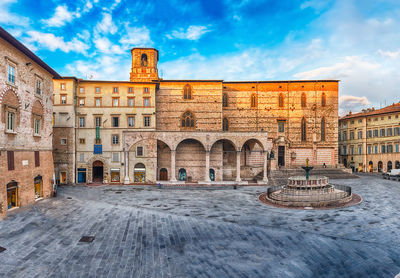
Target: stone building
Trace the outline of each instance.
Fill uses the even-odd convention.
[[[391,169],[400,169],[400,103],[396,103],[381,109],[365,109],[358,113],[351,113],[339,119],[339,150],[340,162],[349,167],[358,172],[385,172]]]
[[[95,178],[113,181],[116,174],[115,181],[124,183],[165,181],[212,182],[268,182],[267,173],[282,167],[299,167],[308,158],[314,166],[336,167],[338,160],[337,138],[338,124],[338,80],[278,81],[235,81],[231,82],[220,80],[163,80],[158,77],[158,50],[151,48],[133,48],[130,82],[76,80],[76,139],[76,164],[75,171],[86,172],[86,182],[92,182]],[[101,136],[102,153],[96,153],[97,135]],[[113,127],[114,117],[119,117],[119,126]],[[55,88],[60,86],[65,80],[55,80]],[[118,144],[112,144],[113,135],[118,135]],[[100,117],[101,126],[95,127],[96,117]],[[133,117],[135,125],[129,126],[129,117]],[[150,124],[145,126],[147,116]]]
[[[10,34],[0,27],[0,154],[0,217],[4,216],[8,210],[30,204],[43,197],[50,197],[53,186],[52,180],[53,176],[52,132],[52,105],[53,77],[60,77],[56,72]]]

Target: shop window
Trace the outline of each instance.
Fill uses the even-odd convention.
[[[120,169],[110,169],[111,182],[119,182],[120,180]]]

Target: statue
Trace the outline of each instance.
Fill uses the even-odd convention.
[[[307,157],[306,162],[306,166],[302,166],[302,167],[305,171],[306,180],[309,180],[309,171],[313,169],[313,167],[309,166],[309,160]]]

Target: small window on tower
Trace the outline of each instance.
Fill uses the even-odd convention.
[[[147,55],[146,54],[142,54],[141,57],[141,66],[143,67],[147,67],[148,65],[147,59]]]

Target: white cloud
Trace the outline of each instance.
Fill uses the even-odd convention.
[[[200,26],[190,25],[185,31],[182,27],[181,29],[172,31],[172,33],[167,35],[167,38],[172,39],[179,39],[196,40],[200,39],[200,37],[207,33],[211,31],[207,26]]]
[[[320,12],[322,10],[329,4],[330,0],[306,0],[308,1],[304,1],[300,6],[301,9],[305,9],[310,8],[314,9],[316,12]]]
[[[96,24],[95,31],[97,33],[106,34],[111,33],[109,34],[114,34],[116,33],[118,29],[116,25],[114,24],[111,13],[106,13],[106,11],[103,15],[102,20]]]
[[[370,102],[367,97],[363,96],[364,97],[352,96],[348,95],[344,95],[339,98],[339,105],[342,110],[346,110],[359,109],[360,107],[364,107],[363,108],[369,105],[371,103]]]
[[[75,52],[85,54],[89,47],[87,44],[81,41],[74,37],[71,41],[66,42],[62,36],[56,36],[50,33],[44,33],[36,31],[29,31],[25,33],[30,37],[24,39],[27,44],[35,51],[39,46],[47,48],[51,51],[60,50],[64,52]]]
[[[384,51],[380,49],[379,48],[378,53],[382,56],[387,57],[393,59],[398,59],[396,58],[400,57],[400,49],[396,51]]]
[[[145,46],[151,46],[153,43],[150,37],[150,33],[149,29],[144,26],[142,27],[131,27],[127,26],[126,29],[126,35],[122,37],[119,41],[122,44],[126,47],[130,48],[136,46],[140,46],[144,47]]]
[[[13,13],[9,10],[11,4],[13,4],[17,2],[17,0],[1,0],[0,3],[0,22],[1,24],[17,26],[23,26],[25,27],[29,25],[29,18],[21,16],[17,14]]]
[[[72,21],[75,17],[80,17],[80,14],[75,12],[69,11],[67,5],[61,5],[56,7],[54,15],[51,18],[42,20],[43,23],[50,27],[61,27]]]
[[[100,37],[102,38],[97,38],[94,40],[95,46],[100,52],[108,54],[120,54],[124,53],[124,52],[119,45],[113,44],[109,39],[105,37]]]

